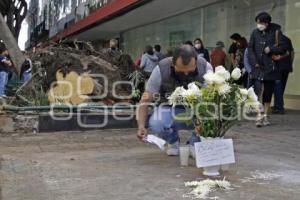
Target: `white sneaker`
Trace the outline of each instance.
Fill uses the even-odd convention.
[[[169,156],[178,156],[179,154],[179,143],[178,141],[173,144],[169,144],[167,145],[167,149],[166,154]]]

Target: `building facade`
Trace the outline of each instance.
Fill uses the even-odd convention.
[[[122,41],[121,46],[124,52],[128,53],[135,59],[141,56],[145,45],[150,44],[159,44],[163,47],[163,51],[181,44],[187,40],[192,40],[198,37],[202,38],[206,47],[211,50],[217,41],[222,40],[228,49],[230,42],[229,36],[233,33],[237,32],[249,39],[252,30],[256,27],[254,18],[258,12],[265,11],[269,12],[273,18],[273,22],[280,24],[284,33],[292,40],[295,50],[294,72],[290,76],[286,93],[286,103],[288,108],[300,109],[300,85],[297,80],[300,75],[300,56],[299,52],[300,40],[300,22],[297,18],[300,8],[300,0],[191,0],[124,0],[98,1],[94,0],[92,1],[76,1],[71,10],[70,15],[75,16],[75,20],[71,21],[72,17],[67,19],[67,15],[60,19],[50,26],[49,33],[49,39],[55,41],[64,38],[86,40],[90,40],[97,44],[101,44],[110,38],[118,38]],[[58,24],[63,20],[62,25]]]

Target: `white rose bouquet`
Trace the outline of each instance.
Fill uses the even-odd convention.
[[[189,124],[194,124],[195,129],[200,136],[205,137],[210,137],[214,138],[219,137],[223,137],[229,128],[231,128],[237,121],[241,119],[243,108],[248,110],[250,108],[257,109],[260,105],[258,98],[255,94],[253,88],[248,89],[244,89],[233,82],[241,77],[241,72],[238,68],[230,74],[223,66],[220,66],[215,69],[215,73],[211,71],[204,75],[205,84],[193,83],[189,84],[187,89],[180,87],[175,90],[169,98],[169,103],[174,106],[179,105],[184,105],[186,110],[185,113],[178,114],[175,120]]]

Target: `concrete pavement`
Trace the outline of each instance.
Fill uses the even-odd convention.
[[[195,168],[194,160],[190,160],[190,166],[185,168],[179,167],[179,157],[168,157],[153,146],[147,146],[137,141],[134,129],[113,130],[82,132],[41,133],[36,135],[26,134],[10,136],[6,135],[0,136],[0,200],[139,200],[162,200],[185,199],[181,197],[190,190],[184,187],[184,182],[204,179],[200,169]],[[300,200],[300,194],[300,112],[291,112],[286,115],[272,117],[273,126],[257,129],[252,122],[242,122],[230,130],[226,137],[233,138],[235,147],[237,163],[218,179],[225,177],[233,184],[233,190],[226,192],[220,191],[212,193],[212,197],[217,196],[221,200]],[[183,132],[184,138],[189,134]]]

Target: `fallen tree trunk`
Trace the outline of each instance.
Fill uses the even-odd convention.
[[[28,99],[26,94],[31,94],[32,96],[36,96],[36,91],[42,89],[45,94],[44,97],[48,100],[50,104],[68,104],[77,105],[88,102],[109,102],[113,103],[117,101],[124,101],[123,99],[119,99],[113,94],[122,94],[126,96],[132,94],[127,85],[121,84],[116,87],[114,84],[119,81],[128,81],[127,75],[136,69],[133,62],[129,55],[122,55],[117,58],[111,58],[101,52],[96,51],[89,43],[81,42],[77,42],[73,47],[65,44],[62,44],[42,49],[37,49],[35,53],[32,54],[32,60],[34,65],[33,74],[43,70],[46,73],[40,73],[40,76],[33,78],[36,80],[31,80],[29,84],[17,93]],[[30,99],[35,97],[29,97]]]

